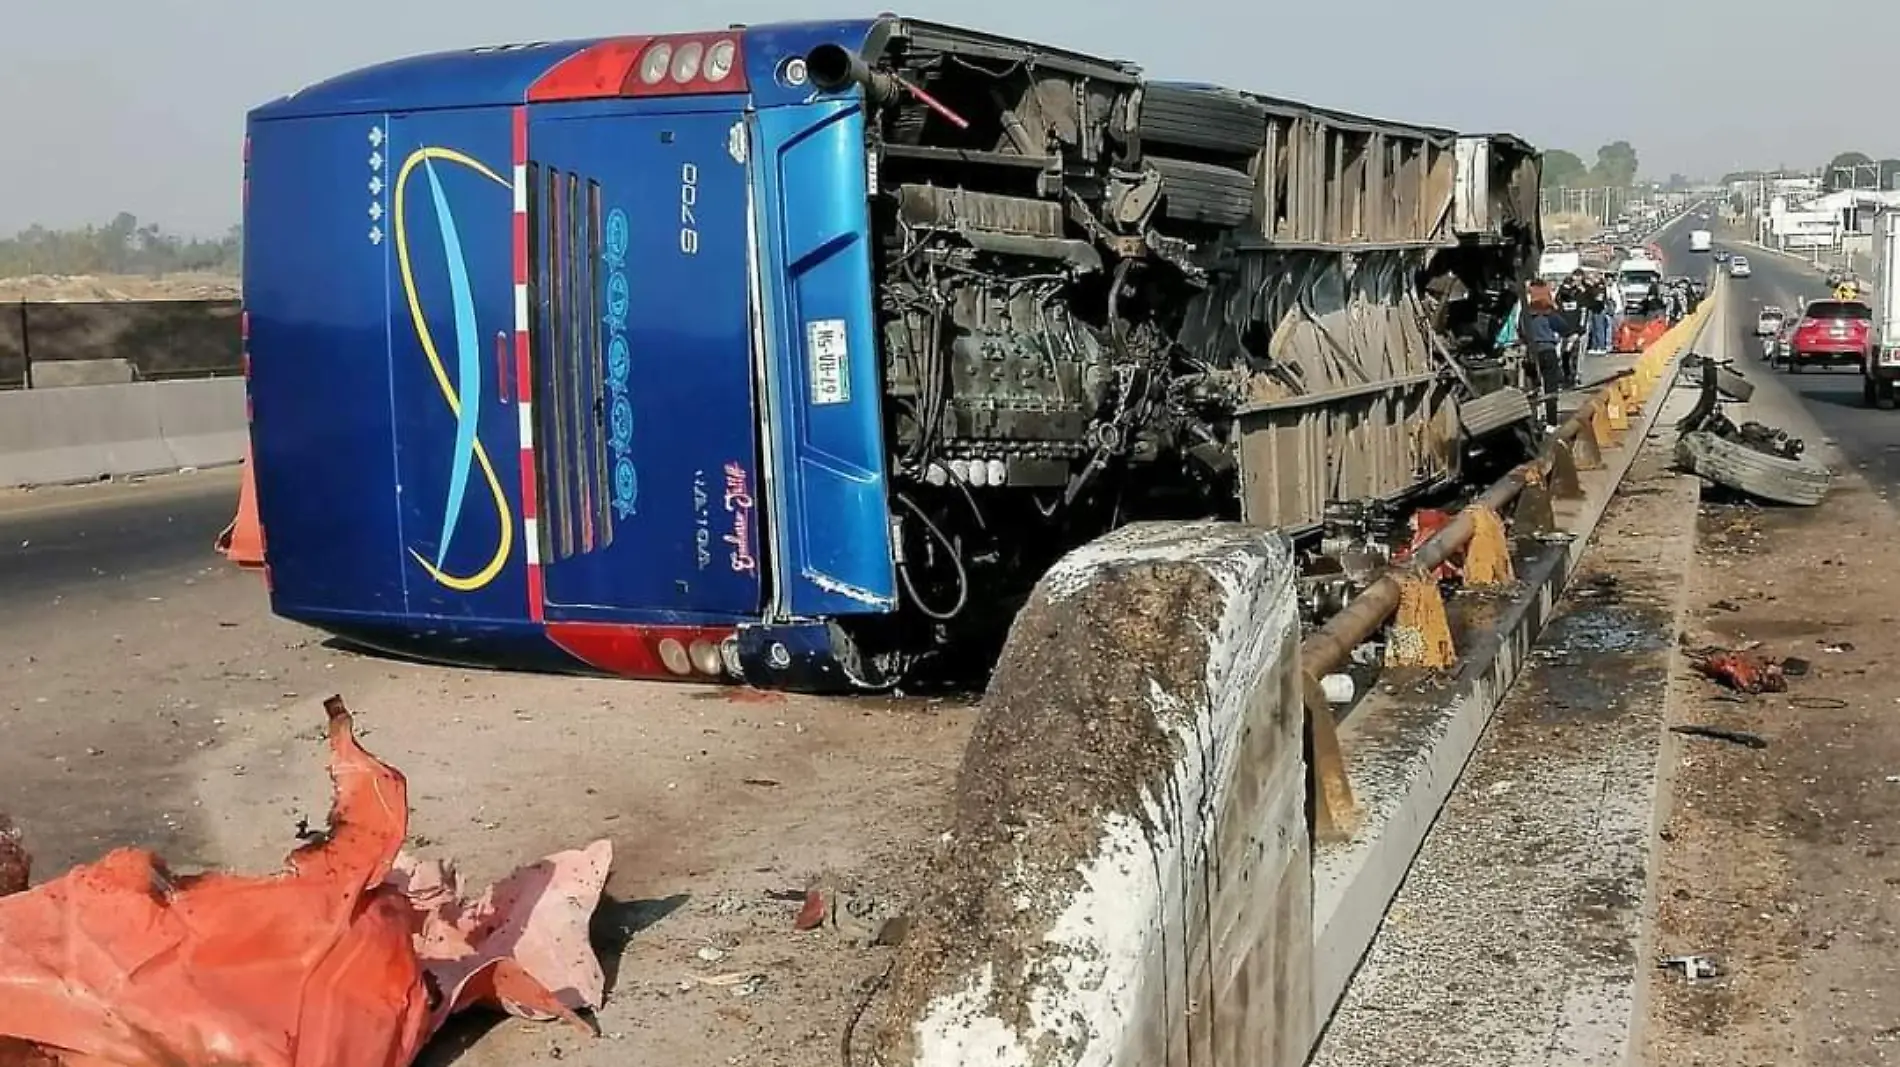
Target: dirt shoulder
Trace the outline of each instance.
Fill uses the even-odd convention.
[[[1900,751],[1900,575],[1890,563],[1894,507],[1849,467],[1831,497],[1816,509],[1766,509],[1703,495],[1683,645],[1746,648],[1811,664],[1782,694],[1738,697],[1690,675],[1683,659],[1670,725],[1707,725],[1752,733],[1767,743],[1763,748],[1683,736],[1666,741],[1673,804],[1663,815],[1655,946],[1662,955],[1705,954],[1718,962],[1722,976],[1693,984],[1652,970],[1644,1060],[1654,1064],[1873,1064],[1900,1056],[1900,967],[1893,962],[1900,924]],[[1761,387],[1749,415],[1808,435],[1815,457],[1840,463],[1784,388],[1758,368],[1750,371]]]
[[[481,882],[552,852],[606,837],[614,846],[614,867],[593,932],[611,980],[600,1040],[556,1028],[488,1017],[469,1019],[430,1048],[425,1064],[494,1067],[558,1059],[582,1067],[646,1062],[834,1067],[842,1029],[892,951],[864,940],[883,914],[906,907],[928,853],[949,821],[947,805],[975,709],[952,701],[748,696],[732,689],[435,668],[360,655],[331,646],[321,635],[270,616],[262,580],[217,558],[210,543],[233,505],[229,495],[199,509],[184,479],[146,486],[97,486],[0,497],[0,606],[0,809],[20,824],[42,881],[121,844],[153,847],[178,866],[273,872],[296,844],[299,821],[320,826],[330,800],[323,771],[322,698],[340,692],[357,715],[365,745],[406,774],[412,794],[411,847],[425,856],[454,859],[470,881]],[[816,883],[839,890],[851,920],[803,933],[793,928],[804,891]],[[180,552],[156,543],[179,528]]]

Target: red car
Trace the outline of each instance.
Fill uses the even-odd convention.
[[[1790,338],[1787,364],[1790,371],[1799,372],[1807,367],[1862,366],[1871,347],[1872,308],[1859,300],[1815,300],[1807,305]]]

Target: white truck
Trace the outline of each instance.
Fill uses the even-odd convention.
[[[1663,279],[1663,265],[1645,255],[1636,255],[1622,261],[1617,268],[1616,284],[1624,314],[1634,318],[1653,287],[1659,286]]]
[[[1690,231],[1690,252],[1703,253],[1709,252],[1712,247],[1712,232],[1706,229],[1698,229]]]
[[[1582,258],[1580,253],[1573,251],[1546,251],[1539,257],[1538,276],[1549,281],[1561,281],[1582,267]]]
[[[1870,408],[1894,407],[1897,385],[1900,381],[1900,212],[1884,212],[1879,217],[1874,241],[1871,303],[1873,313],[1872,340],[1867,357],[1862,360],[1863,399]]]

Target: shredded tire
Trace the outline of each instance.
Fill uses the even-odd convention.
[[[1833,474],[1824,466],[1807,460],[1792,460],[1768,454],[1703,431],[1683,435],[1676,445],[1676,459],[1688,471],[1723,486],[1769,501],[1798,506],[1813,506],[1820,503],[1832,486]]]
[[[1719,368],[1717,374],[1717,387],[1719,392],[1737,402],[1748,402],[1755,391],[1753,383],[1739,373],[1727,368]]]

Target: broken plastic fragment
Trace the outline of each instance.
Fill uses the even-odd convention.
[[[0,1066],[57,1062],[70,1067],[169,1067],[222,1064],[250,1067],[405,1067],[451,1012],[478,1003],[535,1018],[563,1018],[585,1027],[575,1011],[599,1007],[605,982],[586,933],[611,863],[611,845],[604,841],[521,868],[472,902],[463,902],[452,868],[398,857],[408,818],[406,779],[360,747],[341,699],[326,700],[330,775],[335,793],[328,830],[290,854],[286,872],[260,878],[221,874],[177,878],[149,851],[124,848],[35,888],[0,899]],[[24,853],[9,825],[0,819],[0,866],[17,853],[17,880],[25,881]]]
[[[0,898],[0,1033],[40,1046],[72,1062],[141,1067],[238,1062],[251,1067],[397,1067],[411,1062],[425,1039],[430,1010],[410,935],[411,907],[386,878],[406,830],[406,782],[358,746],[341,700],[326,701],[330,771],[335,793],[329,838],[291,853],[287,872],[262,878],[215,874],[175,878],[155,854],[125,848],[24,893]]]
[[[574,1013],[599,1007],[604,995],[604,975],[587,935],[612,863],[612,843],[601,839],[581,850],[561,852],[516,871],[471,902],[463,900],[458,872],[448,863],[400,857],[391,881],[405,892],[421,918],[415,943],[424,968],[444,995],[432,1018],[432,1030],[454,1012],[481,1003],[532,1019],[560,1018],[591,1033],[594,1029]]]

